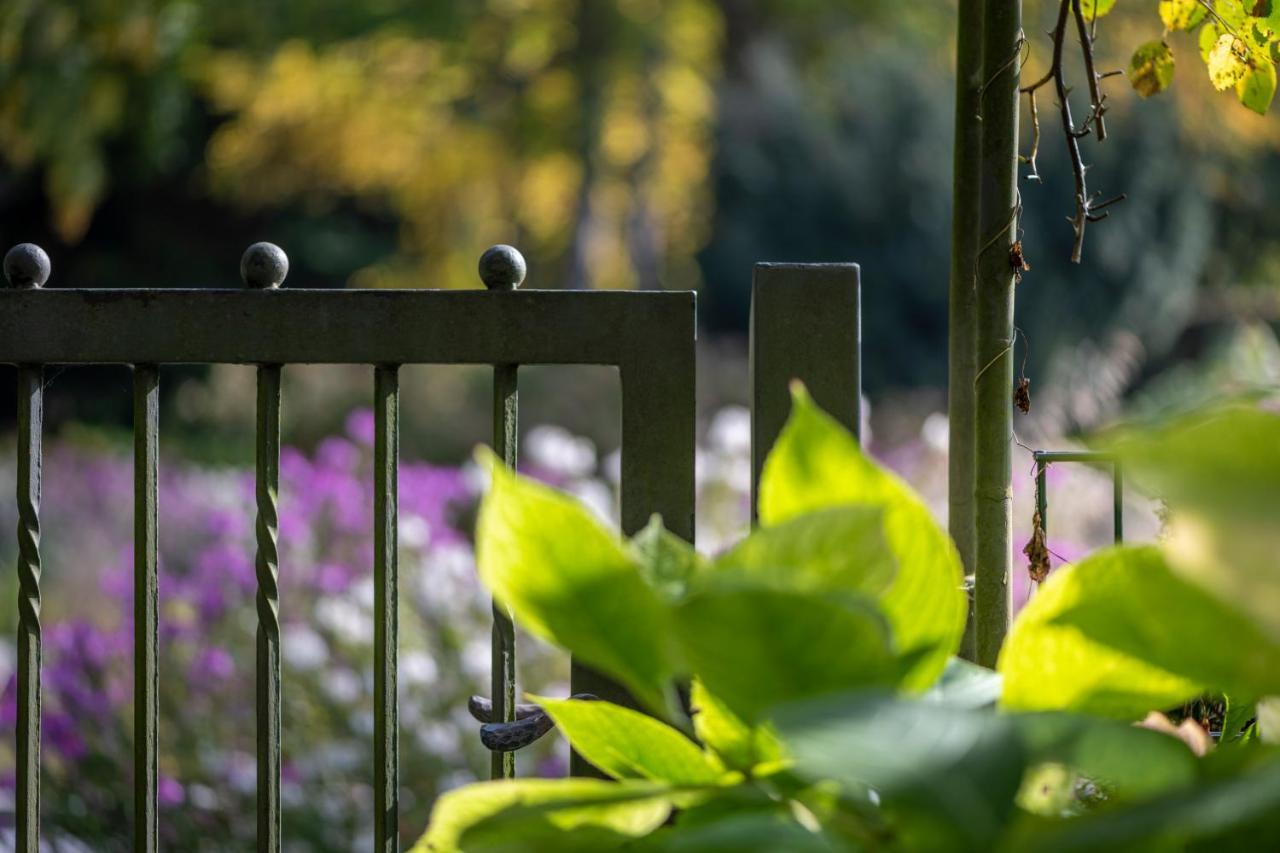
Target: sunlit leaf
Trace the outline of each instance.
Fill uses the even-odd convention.
[[[1166,620],[1167,631],[1179,631],[1178,616],[1161,611],[1163,561],[1155,549],[1111,549],[1055,572],[1016,619],[1000,656],[998,670],[1004,675],[1003,707],[1027,710],[1076,710],[1128,720],[1141,718],[1148,710],[1174,706],[1201,693],[1203,684],[1174,674],[1139,656],[1113,649],[1091,638],[1079,625],[1062,621],[1062,616],[1096,605],[1112,619]],[[1117,588],[1118,575],[1139,576],[1121,586],[1126,595],[1139,594],[1114,603],[1103,598]],[[1140,575],[1149,568],[1153,574],[1148,584]],[[1204,643],[1203,634],[1194,639]]]
[[[896,562],[896,574],[879,601],[892,627],[894,642],[899,654],[914,661],[904,684],[913,689],[925,689],[941,674],[949,657],[957,650],[966,620],[967,598],[962,589],[963,575],[956,548],[920,499],[901,480],[865,455],[852,435],[816,406],[801,385],[794,386],[792,414],[763,466],[759,500],[760,520],[766,526],[775,526],[808,513],[843,506],[879,508],[884,514],[884,539]]]
[[[807,514],[755,532],[714,562],[714,571],[705,576],[708,582],[749,582],[795,591],[829,592],[839,594],[853,592],[878,597],[891,585],[896,569],[896,563],[883,534],[884,512],[875,506],[840,506]]]
[[[706,566],[706,560],[690,545],[682,539],[666,530],[660,517],[655,515],[641,532],[632,538],[631,546],[643,573],[651,585],[670,601],[679,600],[685,593],[689,584]]]
[[[640,778],[682,786],[717,784],[725,775],[722,769],[687,737],[674,728],[645,714],[604,701],[530,697],[549,714],[577,752],[594,766],[616,778]]]
[[[481,578],[498,600],[509,606],[517,622],[530,631],[573,652],[577,657],[622,682],[638,699],[657,712],[665,708],[664,687],[677,669],[668,608],[645,579],[617,536],[604,528],[591,512],[576,501],[508,470],[487,450],[481,460],[492,473],[492,484],[482,503],[477,524],[477,564]]]
[[[1175,66],[1173,54],[1168,45],[1161,41],[1151,41],[1139,47],[1132,56],[1128,70],[1128,79],[1135,90],[1143,97],[1149,97],[1164,91],[1172,82]]]
[[[1224,33],[1219,36],[1210,50],[1206,59],[1210,79],[1215,88],[1221,91],[1228,89],[1236,85],[1248,71],[1248,56],[1244,42],[1230,33]]]
[[[672,805],[668,787],[646,782],[612,782],[590,779],[524,779],[478,783],[445,793],[435,802],[426,833],[412,849],[414,853],[452,853],[463,850],[528,850],[537,836],[555,838],[556,845],[541,849],[576,850],[608,849],[653,831],[668,818]]]
[[[687,661],[704,686],[736,713],[752,723],[760,720],[767,709],[778,704],[861,686],[893,683],[900,677],[885,619],[873,604],[834,598],[829,595],[746,588],[709,590],[693,595],[677,609],[676,628]]]

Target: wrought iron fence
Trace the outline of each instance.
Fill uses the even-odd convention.
[[[636,533],[657,512],[671,531],[692,542],[694,525],[695,369],[695,295],[690,292],[622,292],[521,290],[526,264],[515,248],[495,245],[480,257],[479,273],[486,290],[285,290],[289,259],[272,243],[253,244],[239,266],[245,287],[227,290],[46,288],[52,265],[40,247],[21,243],[3,259],[8,288],[0,290],[0,362],[18,366],[18,608],[16,822],[18,849],[34,853],[40,845],[41,474],[45,367],[50,365],[125,364],[133,366],[135,498],[134,560],[135,568],[135,850],[158,849],[157,786],[158,679],[157,660],[157,507],[160,365],[233,363],[256,365],[257,848],[267,852],[281,849],[281,670],[278,526],[282,371],[290,364],[365,364],[373,366],[375,543],[374,738],[375,850],[398,850],[397,555],[399,368],[409,364],[479,364],[493,366],[493,447],[509,467],[517,463],[518,372],[521,365],[588,364],[616,367],[622,389],[621,522],[624,533]],[[790,408],[786,386],[793,377],[806,382],[815,399],[854,431],[860,426],[859,278],[857,265],[759,265],[755,273],[752,323],[753,481]],[[474,703],[476,716],[507,725],[534,712],[515,703],[515,640],[511,621],[495,607],[492,643],[492,700]],[[621,687],[575,662],[571,689],[627,703]],[[514,775],[514,756],[498,750],[490,769],[495,778]],[[591,771],[575,758],[574,773]]]

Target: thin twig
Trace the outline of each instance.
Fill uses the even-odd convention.
[[[1063,133],[1066,142],[1074,180],[1076,207],[1074,215],[1068,219],[1073,229],[1074,237],[1071,260],[1078,264],[1082,257],[1086,225],[1107,217],[1104,208],[1126,198],[1121,195],[1095,206],[1087,188],[1086,175],[1088,168],[1083,161],[1079,140],[1094,132],[1099,142],[1105,140],[1107,133],[1104,118],[1107,109],[1100,82],[1114,73],[1099,74],[1096,69],[1094,54],[1096,5],[1092,22],[1085,19],[1080,0],[1060,0],[1056,25],[1049,33],[1053,46],[1051,66],[1044,76],[1019,90],[1028,95],[1032,123],[1032,150],[1030,156],[1022,159],[1031,165],[1032,172],[1028,179],[1040,180],[1036,162],[1039,147],[1040,131],[1036,92],[1052,82],[1057,96]],[[1090,111],[1079,127],[1074,123],[1069,98],[1071,90],[1067,84],[1063,58],[1069,18],[1073,19],[1079,39],[1090,99]]]

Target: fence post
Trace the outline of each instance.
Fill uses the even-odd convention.
[[[751,510],[753,523],[757,516],[758,486],[764,460],[782,430],[790,411],[789,383],[794,379],[802,380],[815,402],[861,439],[861,366],[860,267],[851,263],[813,264],[758,263],[754,269],[750,323],[749,363],[752,406],[751,447]]]

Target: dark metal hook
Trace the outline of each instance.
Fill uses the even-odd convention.
[[[513,752],[529,746],[555,727],[554,721],[541,707],[531,704],[521,704],[516,707],[516,720],[511,722],[492,722],[492,702],[484,697],[472,696],[468,702],[468,709],[472,716],[483,723],[480,732],[481,741],[488,750],[495,752]],[[583,693],[574,695],[569,698],[586,701],[599,700],[596,695]]]

